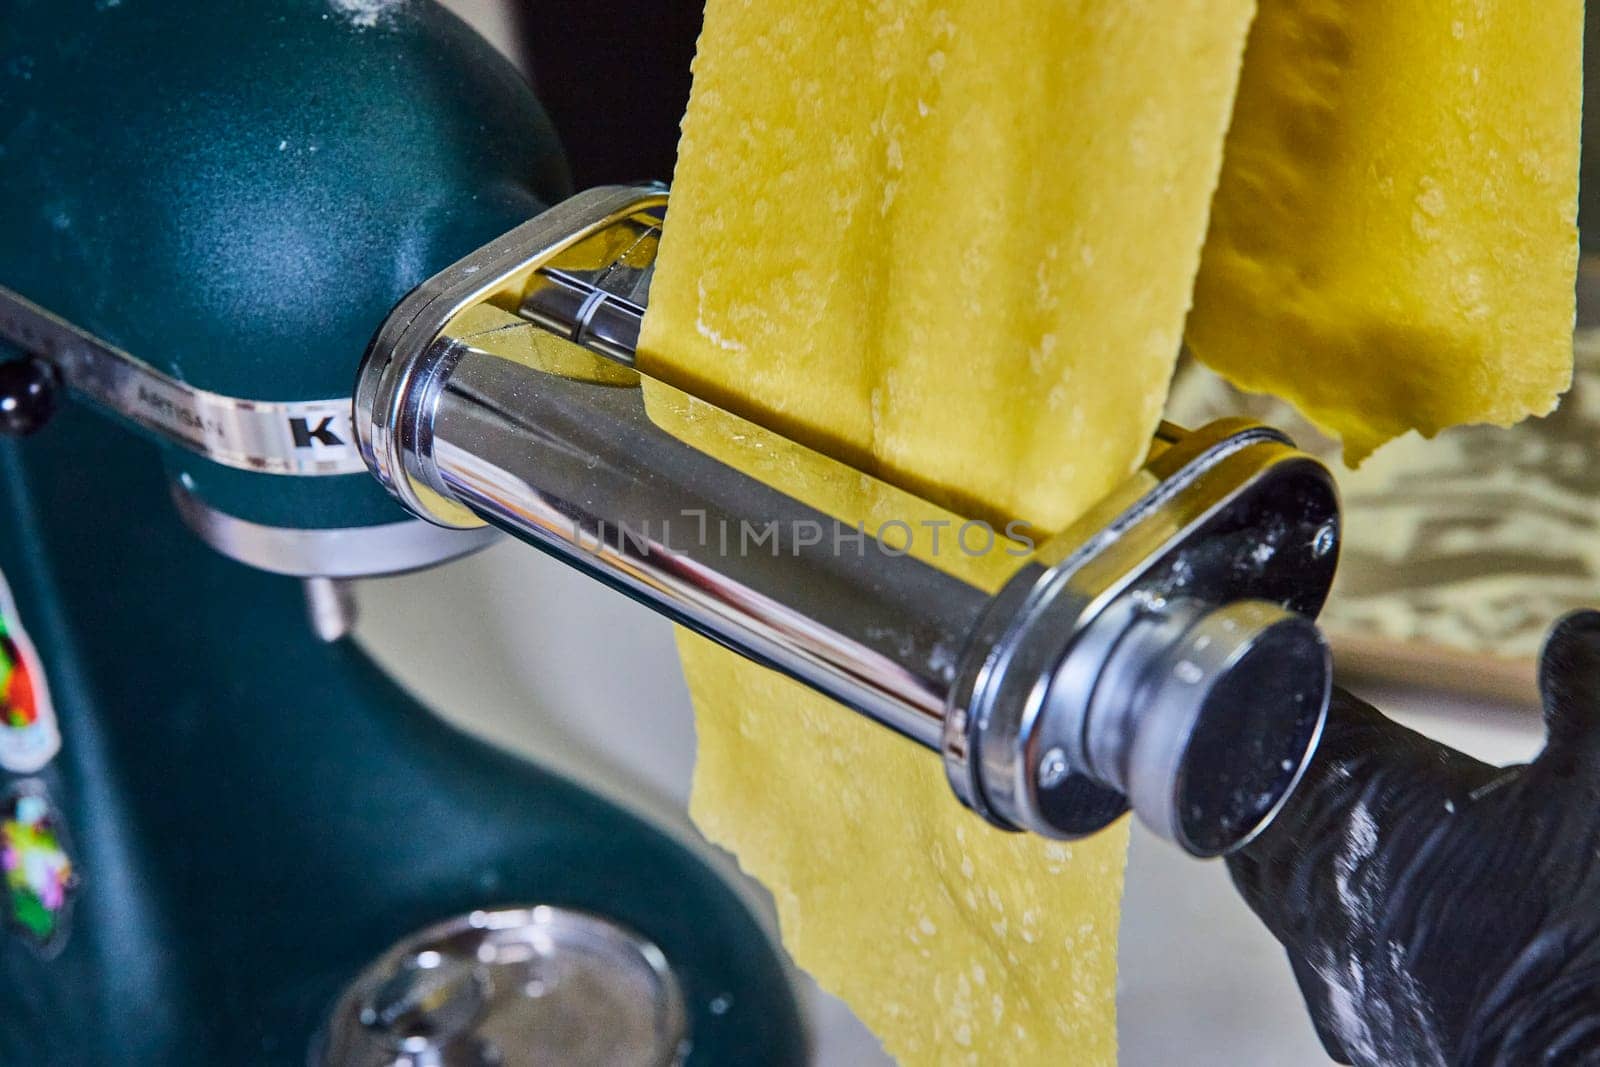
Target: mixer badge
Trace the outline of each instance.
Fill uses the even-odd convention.
[[[4,873],[5,926],[47,959],[58,953],[68,937],[72,901],[79,886],[79,875],[72,859],[64,823],[41,782],[26,779],[10,788],[0,806],[0,867]]]
[[[0,769],[25,775],[38,771],[54,757],[60,748],[60,738],[46,678],[40,660],[22,624],[4,577],[0,574]]]

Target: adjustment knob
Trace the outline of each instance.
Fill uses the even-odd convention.
[[[1320,736],[1331,689],[1331,664],[1327,646],[1312,621],[1264,601],[1242,600],[1216,607],[1193,599],[1177,599],[1158,611],[1139,616],[1124,630],[1104,664],[1085,716],[1085,739],[1091,775],[1125,793],[1137,815],[1152,829],[1199,857],[1222,855],[1239,848],[1269,823],[1298,782]]]
[[[27,436],[41,429],[55,413],[59,402],[60,382],[55,367],[38,357],[26,356],[0,363],[0,434],[12,437]]]

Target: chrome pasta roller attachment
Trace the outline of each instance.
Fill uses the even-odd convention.
[[[1163,425],[1141,470],[1068,531],[1038,541],[948,512],[632,369],[667,192],[659,187],[595,189],[559,205],[440,273],[401,302],[375,336],[359,375],[354,420],[363,458],[386,487],[417,515],[449,528],[497,527],[560,558],[681,623],[940,753],[957,796],[994,825],[1068,839],[1100,830],[1131,806],[1152,829],[1200,857],[1238,848],[1270,821],[1297,783],[1319,737],[1330,690],[1330,655],[1313,621],[1333,579],[1339,535],[1338,499],[1329,472],[1276,431],[1244,421],[1223,421],[1193,432]],[[851,486],[874,499],[873,514],[895,516],[874,528],[830,502],[827,486]],[[943,550],[914,544],[917,531],[946,530]],[[703,449],[693,428],[719,427]]]

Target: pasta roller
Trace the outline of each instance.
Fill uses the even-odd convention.
[[[660,186],[598,188],[570,199],[460,260],[402,300],[377,332],[359,374],[353,423],[362,457],[386,488],[416,515],[447,528],[495,527],[546,551],[712,640],[799,681],[939,755],[956,796],[995,826],[1067,839],[1097,832],[1131,807],[1154,831],[1199,857],[1229,853],[1266,826],[1295,787],[1318,741],[1331,687],[1330,652],[1314,623],[1335,572],[1341,523],[1331,474],[1276,430],[1237,419],[1190,431],[1163,424],[1141,469],[1070,529],[1048,534],[956,514],[638,370],[634,359],[668,193]]]

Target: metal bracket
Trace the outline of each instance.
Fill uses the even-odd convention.
[[[160,372],[124,351],[45,310],[9,288],[0,286],[0,337],[54,365],[72,391],[158,437],[223,466],[272,474],[299,476],[345,475],[365,471],[352,431],[352,410],[350,398],[282,402],[241,399],[199,389]]]

